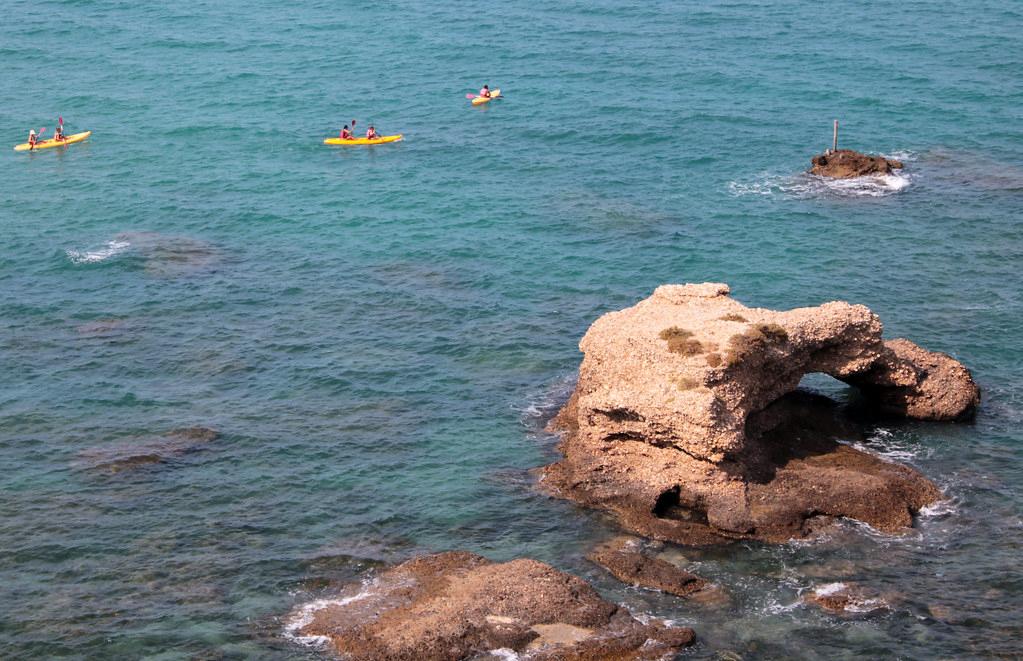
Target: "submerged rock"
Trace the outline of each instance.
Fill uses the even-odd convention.
[[[867,155],[853,150],[841,149],[827,152],[814,156],[811,160],[812,165],[809,171],[811,174],[833,178],[851,178],[867,176],[879,176],[892,174],[893,170],[903,168],[903,164],[899,161],[878,156]]]
[[[287,628],[294,637],[326,644],[351,661],[436,659],[453,661],[500,650],[512,650],[525,659],[660,659],[693,642],[692,629],[670,626],[656,619],[643,624],[626,610],[606,601],[580,579],[528,558],[498,564],[467,552],[450,552],[416,558],[379,574],[371,583],[353,587],[336,600],[315,602],[295,611]]]
[[[153,232],[125,232],[116,236],[115,241],[127,245],[129,249],[145,259],[145,269],[148,274],[163,277],[172,277],[210,270],[216,266],[219,260],[218,251],[208,243],[190,237],[165,235]]]
[[[99,338],[106,338],[121,335],[131,326],[128,320],[116,318],[111,318],[107,319],[99,319],[86,322],[76,326],[75,330],[80,336]]]
[[[802,597],[804,602],[818,607],[832,614],[839,615],[866,615],[882,610],[887,610],[891,608],[889,601],[873,591],[855,584],[840,582],[821,585]]]
[[[206,427],[190,427],[172,430],[156,437],[139,439],[134,441],[111,446],[91,448],[80,453],[77,460],[80,465],[112,473],[117,473],[150,465],[159,464],[197,450],[218,438],[220,433]]]
[[[597,548],[588,555],[588,559],[604,568],[621,581],[628,584],[657,590],[684,597],[708,588],[712,585],[707,581],[664,560],[647,556],[642,550],[638,540],[626,537],[619,537]]]
[[[566,459],[544,469],[544,483],[561,496],[616,513],[626,527],[647,537],[684,543],[710,543],[743,537],[779,541],[804,536],[836,517],[855,518],[889,533],[910,526],[914,512],[940,498],[939,489],[913,469],[893,464],[838,442],[849,437],[828,400],[792,393],[806,373],[823,372],[854,385],[886,411],[920,419],[955,420],[970,417],[979,402],[979,392],[968,371],[950,357],[924,350],[906,340],[883,341],[881,321],[867,307],[838,302],[781,312],[743,306],[730,297],[726,284],[659,286],[653,296],[628,309],[604,315],[593,324],[579,345],[584,355],[575,392],[550,426],[564,433],[560,447]]]

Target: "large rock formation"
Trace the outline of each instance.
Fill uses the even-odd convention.
[[[926,351],[906,340],[883,341],[881,321],[867,307],[838,302],[786,311],[749,308],[730,298],[727,285],[710,283],[698,285],[665,285],[634,307],[604,315],[593,324],[579,345],[584,354],[575,393],[551,425],[565,433],[561,446],[566,459],[545,469],[544,482],[565,497],[617,513],[627,527],[648,537],[690,543],[739,538],[785,539],[806,534],[833,517],[852,517],[889,532],[911,525],[912,514],[941,496],[936,487],[912,469],[885,462],[836,441],[850,437],[830,407],[814,398],[790,395],[806,373],[823,372],[854,385],[887,412],[927,420],[960,420],[971,416],[979,401],[979,392],[967,370],[949,356]]]
[[[879,176],[891,174],[896,169],[902,169],[903,165],[900,161],[885,158],[881,156],[873,156],[846,149],[826,152],[813,157],[811,161],[812,166],[809,171],[811,174],[833,178],[850,178],[866,176]]]
[[[693,641],[692,629],[670,626],[655,619],[643,624],[624,609],[606,601],[580,579],[533,560],[523,559],[498,564],[467,552],[450,552],[416,558],[380,574],[368,584],[354,586],[337,600],[316,602],[296,611],[288,628],[294,636],[323,642],[351,661],[455,660],[480,657],[492,651],[507,659],[509,649],[530,660],[661,659],[676,652]]]

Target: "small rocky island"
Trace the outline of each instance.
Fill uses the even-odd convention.
[[[914,513],[942,498],[937,486],[914,469],[883,460],[842,442],[855,434],[830,400],[796,390],[803,375],[823,372],[858,388],[866,400],[883,413],[923,420],[950,421],[969,419],[979,404],[980,392],[966,368],[945,354],[928,351],[905,339],[883,340],[881,320],[865,306],[838,302],[785,311],[746,307],[731,297],[727,284],[661,285],[651,297],[625,310],[605,314],[592,325],[579,345],[584,355],[575,392],[550,426],[561,433],[564,459],[543,469],[543,485],[558,495],[614,514],[625,528],[649,538],[685,544],[709,544],[741,539],[780,541],[806,536],[841,517],[863,521],[884,532],[897,532],[911,526]]]
[[[892,174],[894,170],[903,169],[903,164],[899,161],[878,156],[872,156],[848,149],[829,150],[812,158],[809,173],[820,176],[839,179],[869,176],[880,176]]]
[[[498,564],[468,552],[449,552],[415,558],[385,571],[365,584],[353,585],[335,601],[311,603],[293,617],[292,632],[300,636],[319,640],[350,661],[396,661],[486,659],[526,658],[537,661],[571,660],[651,660],[669,657],[694,641],[693,630],[650,618],[638,619],[624,608],[604,600],[585,581],[528,558]]]

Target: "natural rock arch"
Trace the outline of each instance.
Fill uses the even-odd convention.
[[[941,496],[935,486],[910,468],[892,465],[838,443],[826,434],[792,440],[804,434],[790,427],[793,410],[806,418],[808,402],[792,402],[790,396],[806,373],[823,372],[855,386],[887,412],[931,420],[959,420],[971,416],[979,401],[979,391],[964,366],[944,354],[927,351],[906,340],[883,341],[881,321],[867,307],[840,302],[786,311],[749,308],[730,298],[726,284],[663,285],[649,298],[628,309],[604,315],[594,323],[579,344],[584,356],[575,393],[553,424],[566,433],[562,446],[566,459],[546,469],[545,481],[556,491],[576,500],[617,512],[631,529],[667,540],[708,536],[781,538],[808,533],[818,519],[849,515],[889,531],[911,524],[911,514]],[[665,516],[689,511],[691,516]]]

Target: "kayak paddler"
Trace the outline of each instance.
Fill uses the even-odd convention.
[[[62,124],[58,124],[57,128],[55,129],[55,133],[53,139],[58,141],[62,141],[66,140],[63,130]]]
[[[28,138],[29,150],[33,150],[38,141],[38,137],[34,129],[30,129],[30,132]]]
[[[366,139],[376,139],[379,137],[376,132],[374,126],[370,125],[366,133]]]
[[[479,93],[479,96],[483,98],[491,98],[491,93],[488,85],[485,84]]]
[[[353,139],[353,135],[347,124],[340,130],[339,138],[343,140],[349,140]]]

